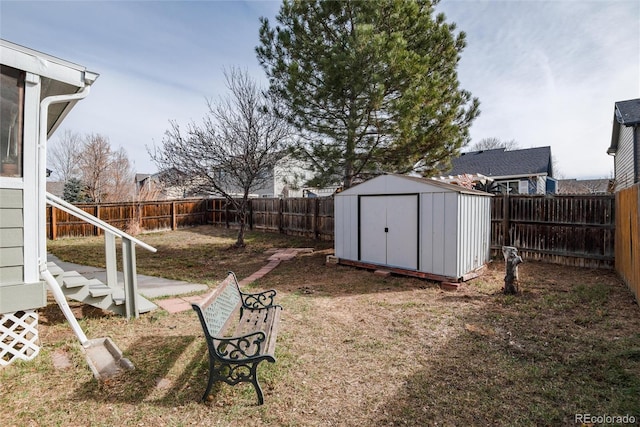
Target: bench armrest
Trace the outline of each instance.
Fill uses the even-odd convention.
[[[259,356],[261,355],[261,351],[262,345],[266,339],[265,333],[261,331],[257,331],[247,335],[242,336],[219,338],[213,338],[215,350],[219,358],[234,361],[244,360]]]
[[[274,304],[274,299],[276,295],[276,291],[274,289],[258,293],[252,293],[252,294],[240,292],[242,298],[243,308],[252,309],[263,309],[272,307],[280,305]]]

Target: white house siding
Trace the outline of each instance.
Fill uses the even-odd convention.
[[[633,127],[621,126],[618,141],[618,149],[615,156],[615,166],[616,188],[618,190],[630,187],[634,182],[634,166]]]
[[[546,192],[546,177],[540,176],[538,176],[537,179],[536,194],[540,194],[544,195]]]

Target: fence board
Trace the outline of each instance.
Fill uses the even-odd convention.
[[[616,211],[615,262],[615,267],[617,272],[635,296],[639,304],[640,302],[640,183],[634,186],[620,191],[616,193]]]

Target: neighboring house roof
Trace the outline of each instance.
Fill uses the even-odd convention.
[[[610,179],[589,179],[585,180],[569,179],[558,180],[558,194],[604,194],[613,192],[614,185],[614,181]]]
[[[452,160],[452,169],[445,174],[449,175],[480,174],[490,177],[507,177],[541,175],[553,176],[552,170],[551,149],[548,145],[547,147],[542,147],[518,150],[506,150],[503,148],[463,153],[459,157]]]
[[[619,139],[619,133],[620,125],[627,126],[636,126],[640,125],[640,98],[616,102],[614,108],[613,132],[612,133],[611,145],[607,151],[608,154],[614,154],[617,152]]]
[[[640,124],[640,99],[631,99],[633,100],[621,101],[615,103],[615,110],[616,120],[620,123],[626,126]]]
[[[63,182],[59,182],[47,181],[46,184],[46,190],[47,192],[59,197],[63,197],[65,183]]]

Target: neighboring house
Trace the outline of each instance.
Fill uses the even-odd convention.
[[[452,160],[452,169],[446,173],[451,176],[465,175],[481,175],[493,182],[490,188],[482,188],[495,193],[524,194],[539,194],[556,193],[557,183],[553,176],[551,149],[549,146],[518,150],[507,150],[503,148],[463,153],[459,157]]]
[[[308,187],[304,185],[312,176],[310,171],[300,162],[287,158],[279,162],[267,178],[265,185],[252,189],[249,195],[250,198],[309,197],[315,197],[330,196],[336,192],[337,186],[322,188]],[[164,183],[163,176],[169,173],[165,171],[153,174],[136,174],[135,178],[139,197],[145,200],[158,199],[176,199],[190,197],[215,197],[215,195],[207,194],[194,190],[195,186],[188,184],[188,180],[174,179],[168,180],[172,182],[184,181],[185,185],[168,185]],[[230,188],[226,191],[233,196],[242,197],[242,190]]]
[[[341,187],[338,185],[323,187],[311,187],[306,185],[313,177],[310,167],[302,161],[287,157],[280,162],[274,170],[274,175],[273,196],[262,196],[265,197],[322,197],[333,195]]]
[[[585,180],[569,179],[558,180],[558,194],[564,194],[568,195],[573,194],[608,194],[613,193],[615,185],[615,181],[611,179],[587,179]]]
[[[167,171],[164,171],[152,174],[135,174],[136,188],[136,197],[140,200],[166,200],[187,198],[194,197],[205,197],[209,196],[196,192],[189,184],[179,185],[168,184],[165,180],[165,176],[177,172]],[[170,179],[171,182],[176,181],[175,179]]]
[[[617,191],[631,186],[636,183],[640,182],[640,99],[633,99],[631,100],[615,102],[612,136],[611,143],[607,153],[614,156],[614,171]]]

